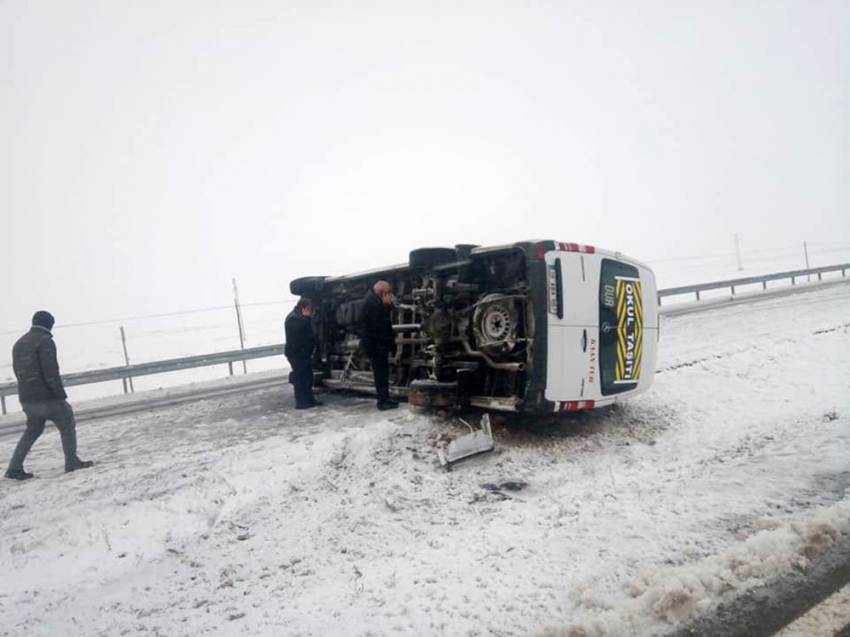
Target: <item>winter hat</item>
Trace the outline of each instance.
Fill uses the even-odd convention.
[[[32,325],[42,327],[48,330],[51,330],[55,322],[53,315],[46,311],[40,310],[35,313],[32,318]]]

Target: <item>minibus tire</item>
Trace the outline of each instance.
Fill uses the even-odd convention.
[[[471,251],[479,246],[476,244],[457,244],[455,248],[456,255],[458,260],[465,260],[469,259],[471,255]]]
[[[459,385],[455,382],[444,382],[428,380],[415,380],[410,383],[410,388],[425,393],[437,394],[444,393],[453,393],[457,391]]]
[[[451,408],[458,405],[457,394],[459,385],[455,382],[443,382],[427,380],[415,380],[409,385],[408,392],[408,402],[416,406],[430,408]]]
[[[297,296],[306,296],[308,297],[315,294],[321,290],[322,284],[327,277],[319,276],[313,276],[309,277],[304,277],[290,281],[290,293]]]
[[[457,261],[457,252],[452,248],[435,247],[437,248],[421,248],[414,250],[409,253],[409,265],[411,269],[420,270],[428,270],[437,266]]]

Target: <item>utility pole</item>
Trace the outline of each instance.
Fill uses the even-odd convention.
[[[126,341],[125,331],[123,326],[121,326],[120,331],[122,342],[123,350],[125,361],[126,366],[129,367],[130,365]],[[129,379],[129,385],[130,393],[134,393],[133,381],[132,377],[128,376],[127,378],[123,379],[124,389],[125,395],[127,392],[127,382]]]
[[[240,343],[240,349],[244,351],[244,343],[245,337],[240,305],[239,301],[237,283],[235,278],[232,279],[233,287],[234,299]],[[243,360],[243,373],[247,375],[247,365],[245,360]]]
[[[807,243],[805,240],[803,243],[805,256],[806,268],[807,270],[810,269],[809,259],[807,249]],[[808,281],[811,281],[811,274],[807,275],[808,279]]]
[[[737,234],[734,235],[736,249],[737,259],[738,271],[742,271],[743,269],[741,260],[741,256],[739,243],[739,239]]]

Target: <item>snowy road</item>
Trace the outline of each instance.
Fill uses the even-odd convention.
[[[26,466],[40,477],[28,483],[0,485],[0,635],[398,635],[661,635],[765,578],[799,567],[850,528],[850,285],[820,291],[667,319],[662,326],[660,370],[652,391],[614,411],[578,415],[543,436],[496,425],[497,452],[444,472],[436,466],[435,448],[446,437],[465,433],[462,424],[404,407],[387,419],[368,399],[329,395],[322,410],[295,413],[289,385],[147,413],[80,424],[81,450],[100,463],[95,470],[64,476],[55,431],[39,441]],[[0,440],[0,458],[9,458],[15,440]],[[481,486],[526,483],[520,491]]]

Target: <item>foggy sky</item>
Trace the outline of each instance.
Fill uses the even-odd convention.
[[[339,274],[405,261],[409,250],[424,245],[492,244],[539,237],[594,244],[647,260],[732,251],[735,233],[748,248],[785,246],[807,241],[849,244],[847,86],[850,79],[850,2],[824,2],[302,3],[275,2],[0,0],[0,330],[25,327],[33,310],[46,307],[64,323],[226,304],[231,301],[231,277],[237,277],[243,301],[288,299],[288,280],[310,274]]]

